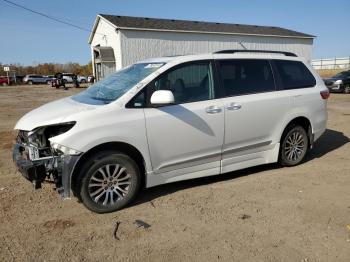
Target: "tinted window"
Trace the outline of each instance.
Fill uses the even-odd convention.
[[[312,87],[316,85],[316,80],[306,66],[301,62],[297,61],[275,60],[275,64],[281,80],[283,89],[295,89],[299,88]]]
[[[145,88],[140,92],[132,99],[127,103],[126,108],[142,108],[146,107],[146,94],[147,88]]]
[[[202,62],[198,63],[188,64],[179,67],[164,74],[160,76],[157,80],[152,83],[150,88],[154,90],[151,91],[160,90],[171,90],[173,93],[175,99],[175,103],[178,104],[213,99],[214,97],[213,83],[212,72],[212,68],[210,62]]]
[[[238,95],[271,91],[275,90],[274,80],[269,62],[265,60],[225,60],[219,62],[219,72],[224,90],[225,96],[231,96]]]

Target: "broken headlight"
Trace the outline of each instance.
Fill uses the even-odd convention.
[[[46,126],[40,127],[28,133],[28,139],[29,143],[39,148],[49,147],[50,145],[49,139],[56,136],[64,133],[68,131],[74,126],[76,122],[66,122],[68,123],[64,123]]]
[[[60,155],[77,155],[81,154],[81,152],[77,150],[61,145],[57,144],[58,143],[51,142],[51,147]]]

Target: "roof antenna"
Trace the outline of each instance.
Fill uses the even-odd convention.
[[[242,42],[239,42],[239,46],[240,44],[244,50],[248,50],[243,44]]]

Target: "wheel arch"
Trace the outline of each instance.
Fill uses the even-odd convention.
[[[280,142],[281,142],[286,130],[288,126],[295,124],[295,125],[299,125],[303,127],[307,133],[309,142],[309,147],[312,147],[313,143],[313,127],[311,122],[309,118],[305,116],[296,116],[284,125],[284,127],[282,130],[280,137]]]
[[[145,160],[142,154],[137,148],[130,144],[123,142],[105,142],[107,143],[100,144],[90,149],[84,153],[79,159],[75,165],[71,173],[70,181],[71,185],[70,187],[74,195],[78,196],[77,192],[78,178],[79,172],[83,165],[84,165],[85,161],[89,160],[92,156],[98,152],[109,151],[116,151],[124,153],[130,157],[135,161],[139,168],[142,175],[141,176],[142,180],[141,183],[141,187],[144,187],[146,184],[146,176],[145,178],[146,171]]]

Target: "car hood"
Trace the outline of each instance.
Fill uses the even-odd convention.
[[[340,79],[338,78],[328,78],[324,79],[325,84],[326,83],[330,83],[329,84],[333,83],[338,80]]]
[[[332,77],[325,80],[331,81],[344,80],[344,77]]]
[[[74,115],[87,110],[92,110],[101,106],[90,105],[77,102],[71,99],[71,97],[67,97],[62,99],[51,102],[37,108],[24,115],[17,123],[14,129],[30,131],[38,127],[43,126],[61,123],[65,122],[65,119],[70,115],[70,121],[74,121]]]

